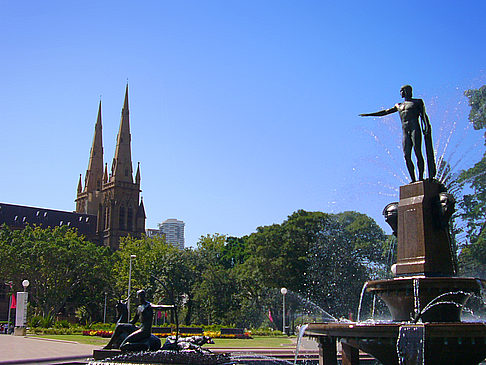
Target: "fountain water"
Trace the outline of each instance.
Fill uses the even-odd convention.
[[[300,349],[301,342],[306,330],[308,326],[308,324],[305,324],[300,328],[297,340],[295,354],[294,361],[294,365],[296,365]]]
[[[291,298],[296,300],[296,306],[295,310],[300,312],[302,315],[306,314],[310,316],[323,318],[321,320],[330,322],[337,321],[337,319],[314,302],[307,298],[295,292],[288,290],[287,297]]]

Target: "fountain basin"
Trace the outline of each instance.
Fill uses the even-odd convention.
[[[394,279],[373,281],[367,282],[366,291],[378,295],[386,304],[390,311],[393,322],[404,322],[416,319],[419,313],[423,322],[460,322],[462,309],[463,306],[472,294],[479,294],[481,290],[481,280],[474,278],[442,277],[399,277]],[[441,302],[439,306],[433,304]],[[426,309],[427,305],[430,307]]]
[[[373,356],[385,365],[398,365],[397,342],[402,323],[333,323],[312,323],[307,327],[305,335],[318,339],[323,364],[333,363],[331,357],[326,351],[335,353],[336,341],[341,341],[344,353],[346,348],[353,348],[357,353],[359,349]],[[452,364],[479,364],[486,356],[486,325],[482,323],[424,323],[424,349],[424,364]],[[329,359],[327,363],[325,359]]]

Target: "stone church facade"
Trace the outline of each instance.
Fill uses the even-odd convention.
[[[104,164],[103,156],[101,106],[100,101],[88,166],[83,185],[81,175],[78,183],[76,200],[76,211],[72,212],[18,205],[0,203],[0,225],[5,224],[12,229],[19,230],[24,229],[26,225],[34,225],[46,228],[66,225],[75,229],[89,240],[97,244],[109,246],[115,250],[119,248],[120,238],[126,236],[141,237],[145,232],[145,215],[144,204],[140,197],[140,187],[141,177],[139,163],[134,179],[131,155],[131,141],[127,84],[115,152],[110,173],[108,173],[108,166]],[[9,301],[7,297],[7,285],[0,284],[0,320],[7,320]]]
[[[120,238],[130,235],[134,237],[140,237],[145,231],[145,222],[146,216],[143,201],[140,197],[140,187],[141,177],[139,163],[134,179],[131,155],[131,141],[128,96],[128,86],[127,84],[115,152],[110,171],[108,174],[108,167],[103,160],[102,123],[100,101],[88,166],[85,176],[83,186],[81,174],[78,182],[76,202],[76,213],[93,215],[97,216],[96,231],[99,242],[116,250],[119,246]]]

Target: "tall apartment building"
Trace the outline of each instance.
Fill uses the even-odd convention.
[[[160,237],[165,236],[167,242],[180,249],[184,249],[185,245],[184,234],[184,230],[185,222],[175,219],[168,219],[163,222],[158,224],[158,229],[147,229],[146,232],[147,236],[150,237],[158,236]]]

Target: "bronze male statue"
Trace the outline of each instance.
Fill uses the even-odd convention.
[[[411,156],[411,152],[413,147],[417,161],[419,180],[422,182],[424,173],[424,161],[421,150],[422,140],[422,133],[423,131],[425,141],[429,180],[435,176],[436,170],[434,152],[432,142],[430,122],[426,113],[423,100],[412,98],[412,86],[406,85],[400,89],[400,93],[404,100],[402,103],[397,103],[394,107],[376,112],[372,113],[360,114],[360,116],[383,116],[397,112],[399,112],[402,125],[403,135],[403,150],[407,168],[411,178],[412,182],[416,181],[415,169]]]

